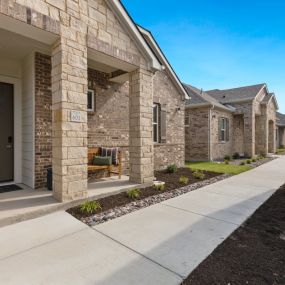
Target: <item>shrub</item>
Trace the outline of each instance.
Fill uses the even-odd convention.
[[[232,157],[230,155],[226,155],[224,158],[224,160],[231,161]]]
[[[167,172],[169,173],[173,173],[177,172],[177,166],[174,164],[170,165],[167,167]]]
[[[87,201],[81,204],[80,209],[82,213],[91,214],[95,213],[97,210],[101,210],[102,208],[99,202],[95,200],[96,201]]]
[[[253,160],[252,158],[252,162],[256,162],[258,160],[254,158]]]
[[[245,165],[246,163],[247,162],[244,161],[240,162],[240,165]]]
[[[285,149],[285,146],[284,145],[280,145],[279,149]]]
[[[240,159],[240,155],[237,151],[236,153],[234,153],[232,157],[234,158],[232,159]]]
[[[251,162],[251,159],[249,159],[245,162],[248,164],[251,164],[252,160]]]
[[[165,189],[165,184],[156,184],[158,185],[154,185],[154,188],[159,191],[164,191]]]
[[[179,183],[186,185],[188,184],[189,180],[189,178],[185,176],[181,176],[179,179]]]
[[[204,179],[205,177],[205,173],[204,175],[203,171],[198,170],[194,172],[193,173],[193,177],[197,179]]]
[[[127,191],[127,196],[131,199],[136,199],[140,197],[141,191],[138,189],[134,189]]]
[[[224,163],[228,165],[229,164],[229,160],[225,160]]]

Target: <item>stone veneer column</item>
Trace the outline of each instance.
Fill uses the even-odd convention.
[[[129,113],[130,135],[129,133],[130,141],[129,140],[130,148],[130,181],[137,183],[144,183],[153,182],[154,176],[154,154],[152,133],[153,99],[153,92],[152,73],[142,69],[138,69],[130,74],[130,83],[129,106]]]
[[[83,45],[71,45],[69,41],[62,37],[53,47],[52,60],[52,104],[53,122],[52,126],[53,146],[52,158],[53,178],[53,194],[56,199],[60,201],[68,201],[87,197],[87,165],[88,161],[87,154],[87,90],[87,48]]]
[[[260,131],[260,136],[262,141],[261,141],[260,145],[262,145],[262,149],[261,149],[259,154],[266,156],[268,155],[268,130],[269,132],[268,126],[268,122],[267,107],[265,106],[261,106]]]
[[[267,124],[268,126],[268,152],[273,153],[277,152],[276,151],[276,126],[273,120],[269,120]]]
[[[253,112],[253,110],[250,110],[244,117],[244,126],[245,128],[244,133],[245,151],[245,155],[251,157],[255,156],[255,115]]]

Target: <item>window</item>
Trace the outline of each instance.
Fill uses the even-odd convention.
[[[160,108],[160,104],[158,104],[154,103],[153,106],[153,142],[158,143],[160,142]]]
[[[219,140],[223,142],[229,141],[229,119],[225,118],[220,118],[219,123]]]
[[[87,111],[92,112],[96,111],[95,110],[95,105],[94,98],[95,100],[94,91],[92,90],[88,90],[87,97]]]

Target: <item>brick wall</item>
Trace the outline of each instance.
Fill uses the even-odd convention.
[[[153,82],[153,102],[158,103],[166,108],[166,143],[156,144],[154,146],[154,166],[156,170],[164,169],[171,164],[175,164],[180,167],[184,166],[185,162],[185,133],[184,128],[185,106],[182,100],[182,95],[178,93],[177,88],[173,84],[168,75],[164,72],[157,72],[154,77]]]
[[[254,105],[253,102],[245,102],[243,103],[237,103],[231,104],[232,106],[236,108],[236,114],[242,114],[244,117],[244,148],[245,156],[251,157],[255,155],[255,117],[256,115],[255,110],[260,109]]]
[[[89,68],[88,71],[88,88],[94,91],[95,97],[95,112],[88,112],[88,147],[120,147],[123,153],[123,169],[124,173],[128,173],[129,143],[129,120],[128,116],[129,112],[129,86],[128,82],[123,84],[113,83],[109,81],[109,74]]]
[[[197,109],[186,109],[186,115],[189,119],[189,124],[185,128],[185,155],[187,161],[205,161],[209,160],[209,108],[199,108]]]
[[[244,120],[243,115],[235,115],[233,118],[233,155],[234,153],[238,153],[242,156],[243,156],[245,151],[244,146]]]
[[[46,169],[51,165],[52,143],[51,131],[52,119],[51,105],[52,103],[51,80],[51,60],[50,56],[44,55],[36,52],[35,57],[35,189],[46,187]]]
[[[123,165],[124,173],[129,173],[129,82],[123,84],[113,83],[108,81],[108,74],[91,69],[88,72],[89,89],[94,90],[96,99],[95,104],[95,112],[88,113],[88,143],[89,147],[100,146],[112,147],[116,146],[121,148],[123,152]],[[154,96],[153,101],[165,106],[167,110],[167,124],[166,143],[160,144],[156,144],[154,148],[154,165],[156,170],[164,169],[170,164],[174,163],[183,167],[185,158],[184,141],[184,105],[182,98],[166,73],[162,72],[157,72],[154,77],[153,84]]]
[[[221,160],[227,155],[232,155],[233,153],[233,117],[232,113],[227,112],[220,110],[211,110],[211,158],[214,160]],[[219,139],[219,119],[223,117],[229,119],[229,141],[221,142]]]

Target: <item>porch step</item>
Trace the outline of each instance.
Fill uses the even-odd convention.
[[[85,199],[61,203],[54,199],[51,191],[41,190],[34,190],[23,185],[19,185],[24,189],[20,191],[9,192],[0,194],[0,228],[8,225],[13,224],[27,220],[37,218],[54,212],[67,210],[69,208],[80,205]],[[132,188],[139,188],[147,186],[149,185],[145,184],[140,185],[129,182],[128,177],[124,176],[120,181],[115,177],[102,179],[98,182],[90,183],[88,187],[88,199],[98,199],[126,191]]]

